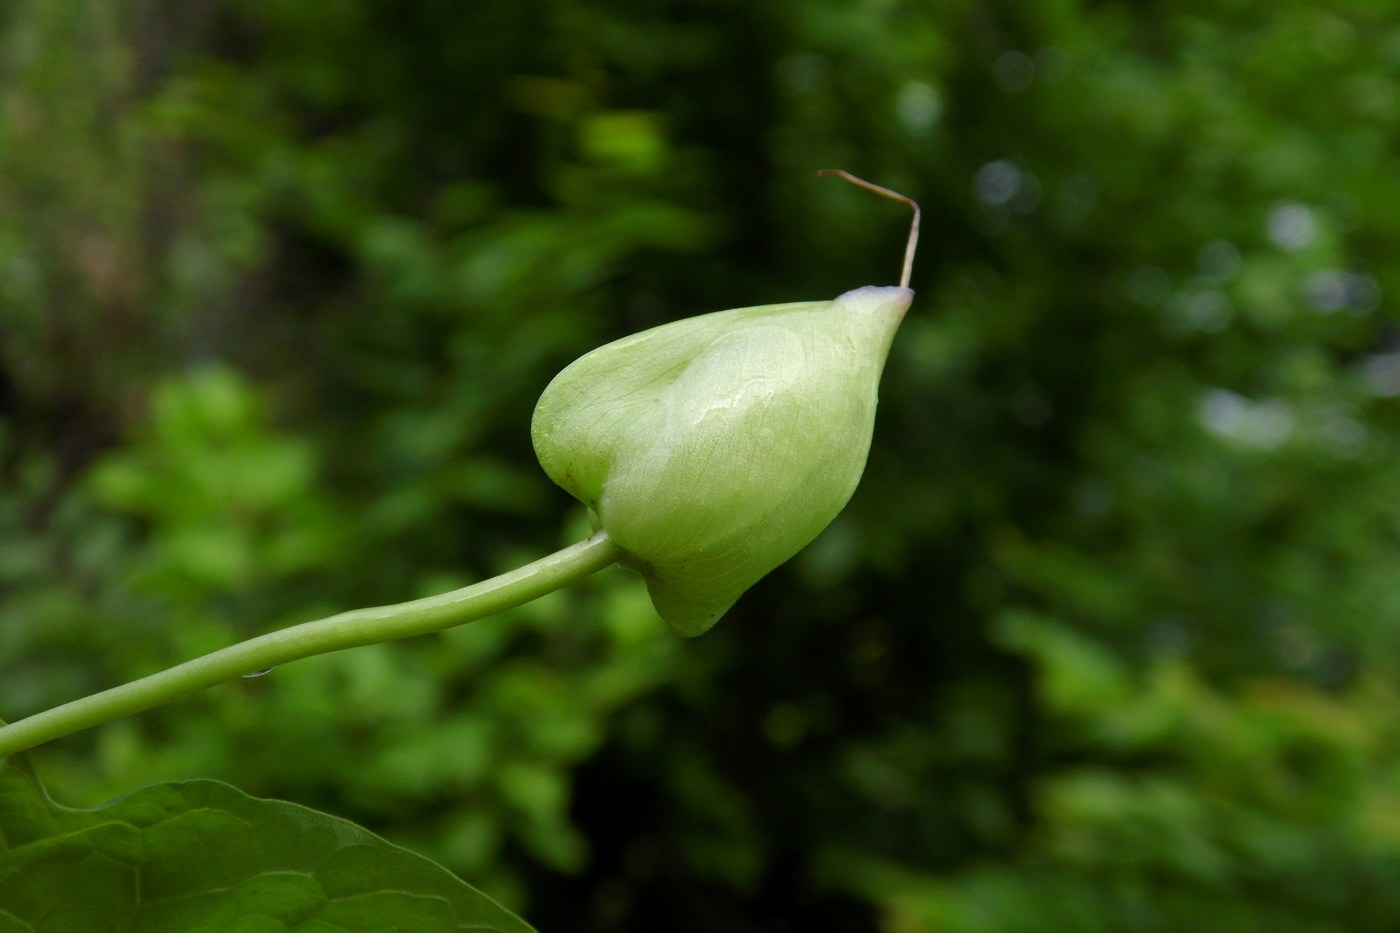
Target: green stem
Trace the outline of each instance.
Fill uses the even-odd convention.
[[[314,655],[440,631],[521,605],[615,563],[623,553],[603,531],[583,541],[508,573],[451,592],[390,606],[359,609],[264,634],[121,686],[97,693],[0,727],[0,757],[8,756],[66,735],[147,709],[199,690]]]

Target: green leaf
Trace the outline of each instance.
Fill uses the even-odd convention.
[[[219,781],[197,780],[153,785],[89,811],[64,807],[50,800],[36,779],[12,763],[0,767],[0,933],[53,933],[122,931],[126,933],[220,933],[224,931],[332,933],[434,933],[457,930],[533,933],[527,924],[435,863],[383,840],[355,824],[291,803],[255,798]]]

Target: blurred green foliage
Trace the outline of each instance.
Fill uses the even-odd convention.
[[[551,930],[1391,930],[1400,914],[1400,740],[1394,711],[1400,579],[1400,270],[1387,260],[1400,248],[1400,16],[1379,0],[1111,3],[891,0],[762,4],[548,0],[535,4],[9,0],[0,18],[0,707],[9,720],[272,627],[457,586],[521,563],[586,533],[586,520],[534,465],[527,432],[532,404],[554,371],[605,339],[682,316],[893,282],[903,238],[899,212],[812,172],[841,166],[919,198],[926,213],[915,306],[894,345],[866,480],[845,514],[809,549],[754,590],[706,638],[681,644],[663,632],[636,580],[621,571],[448,636],[318,658],[53,745],[40,760],[59,798],[90,805],[150,781],[202,775],[335,812],[431,856]]]

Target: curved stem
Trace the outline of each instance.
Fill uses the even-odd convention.
[[[358,609],[264,634],[115,688],[109,689],[0,727],[0,758],[72,733],[159,705],[175,698],[243,676],[314,655],[440,631],[521,605],[617,562],[622,552],[603,531],[587,539],[518,569],[454,591],[391,606]]]

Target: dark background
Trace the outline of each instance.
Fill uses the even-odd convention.
[[[254,634],[335,611],[440,591],[510,568],[587,534],[587,518],[535,465],[527,431],[533,404],[552,374],[585,350],[640,328],[720,308],[809,299],[896,280],[907,214],[814,170],[840,166],[920,199],[925,217],[913,307],[891,353],[868,471],[848,509],[818,541],[758,585],[703,639],[677,641],[653,615],[639,580],[619,570],[449,635],[313,659],[51,745],[38,758],[57,797],[88,806],[152,781],[204,775],[343,815],[434,858],[523,913],[544,932],[1392,930],[1400,923],[1400,331],[1392,297],[1400,292],[1400,19],[1380,0],[1095,3],[902,0],[395,2],[7,0],[0,14],[0,707],[9,720]]]

